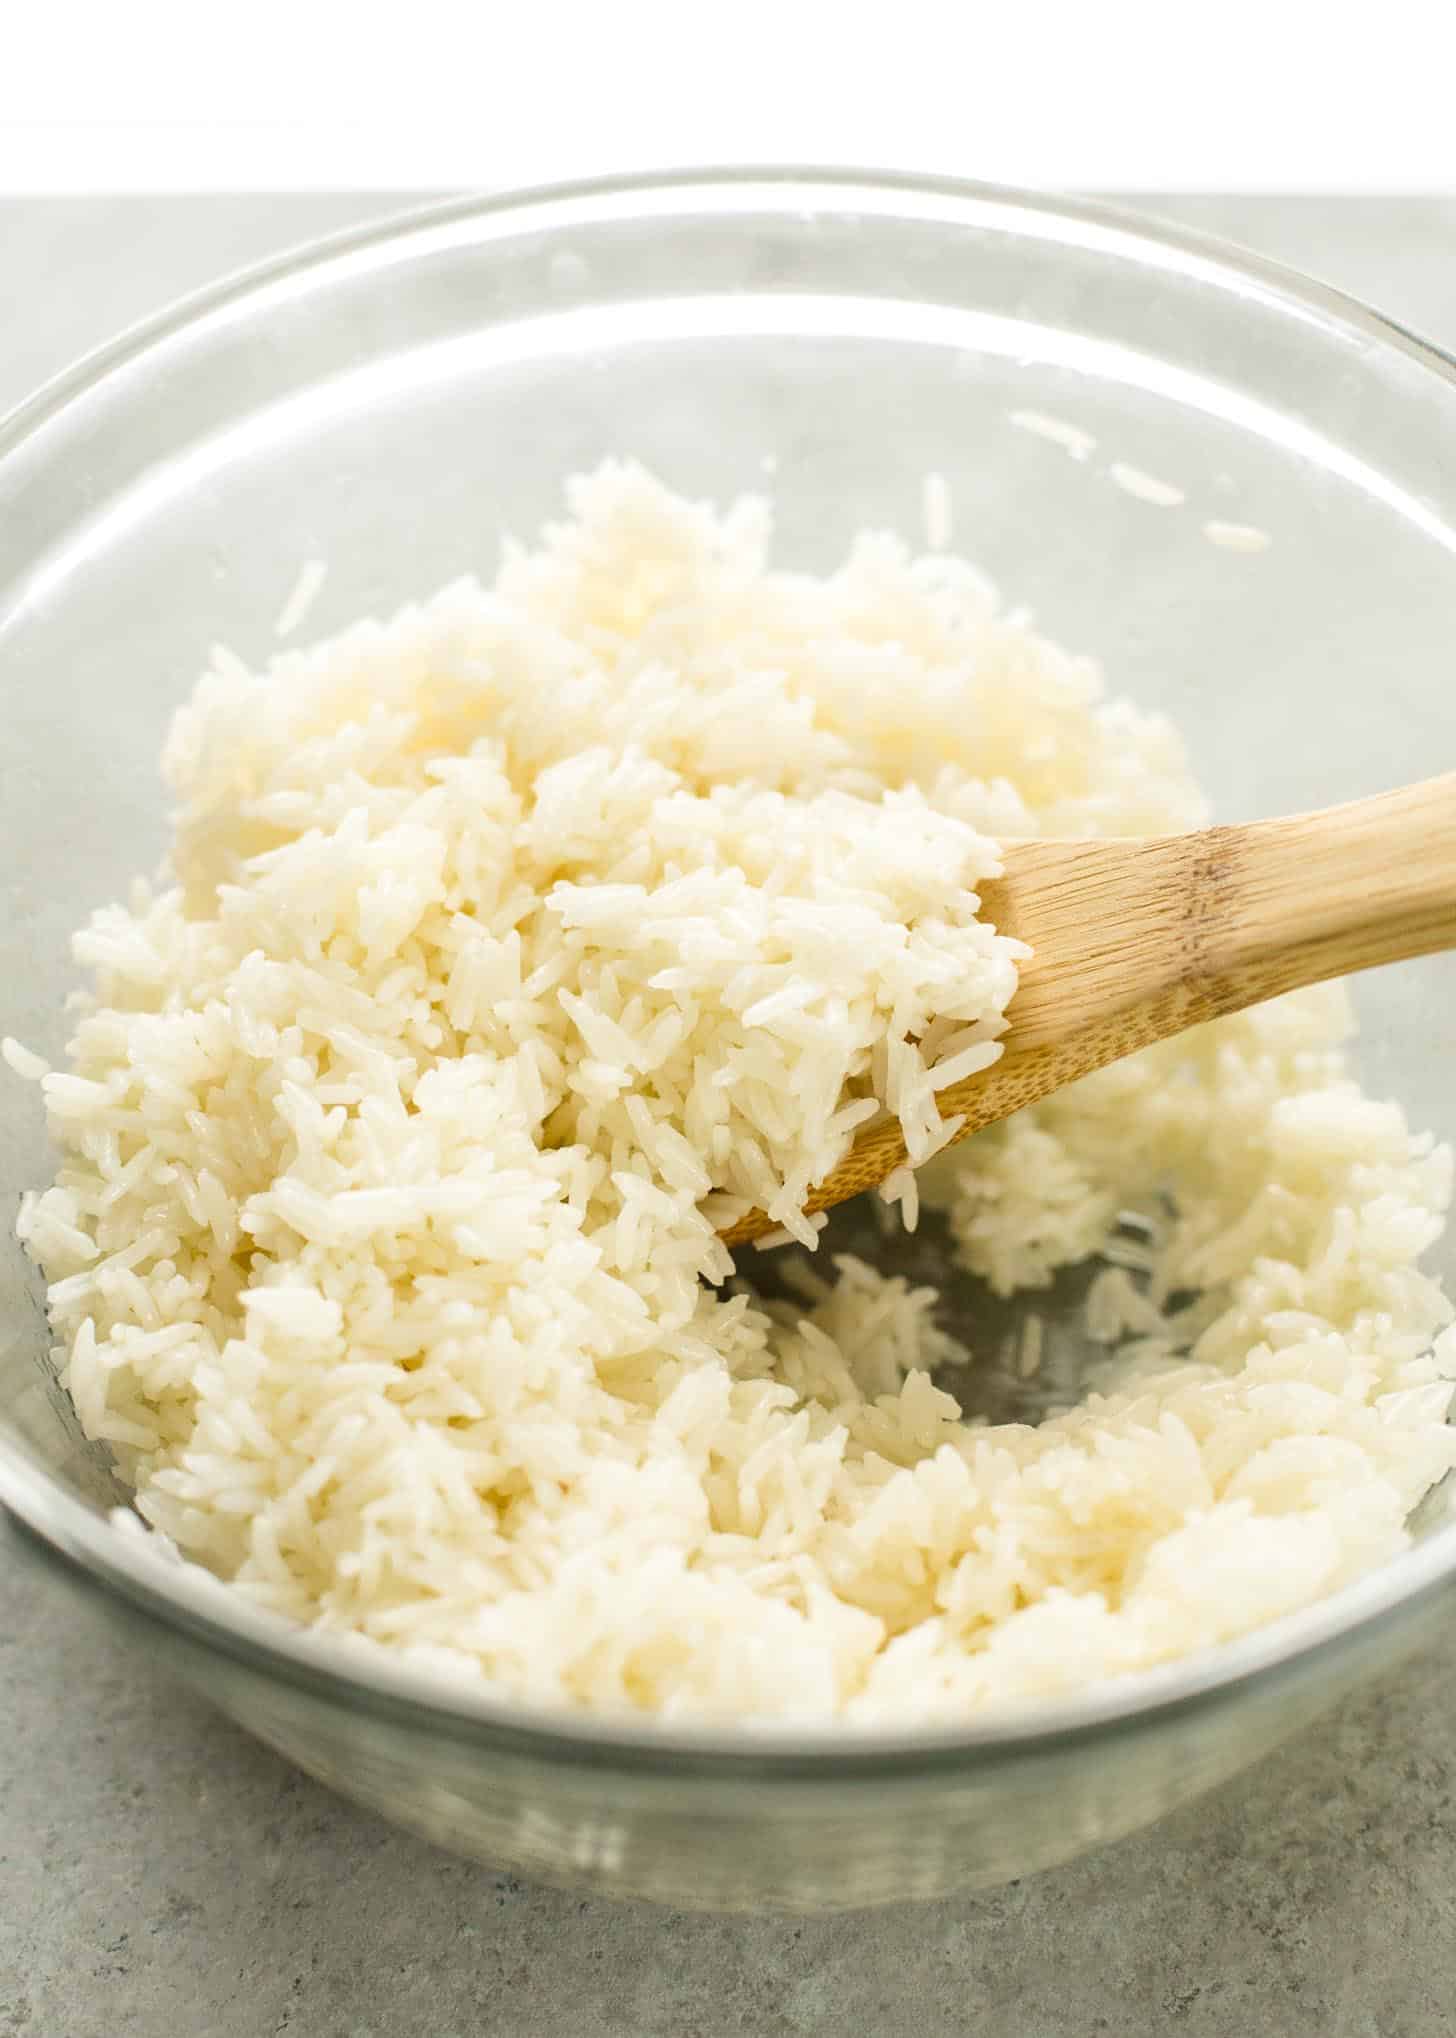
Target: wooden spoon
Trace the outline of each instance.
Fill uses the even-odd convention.
[[[1009,1007],[1005,1054],[994,1066],[939,1094],[943,1117],[965,1116],[955,1142],[1096,1069],[1192,1026],[1309,984],[1456,945],[1456,772],[1389,793],[1307,815],[1159,838],[1022,841],[1004,845],[1004,876],[981,887],[983,917],[1033,948]],[[810,1212],[829,1207],[879,1183],[908,1160],[898,1121],[872,1123],[806,1202]],[[729,1245],[751,1241],[772,1227],[755,1209],[722,1232]]]

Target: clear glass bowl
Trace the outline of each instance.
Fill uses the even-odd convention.
[[[867,522],[919,532],[926,471],[948,480],[958,543],[1064,642],[1102,658],[1116,687],[1174,714],[1224,818],[1238,819],[1369,792],[1453,763],[1450,647],[1456,640],[1456,375],[1444,359],[1352,300],[1189,235],[1145,228],[1108,210],[959,185],[754,172],[629,182],[458,205],[333,241],[212,290],[83,363],[0,427],[0,1027],[49,1053],[62,1047],[70,929],[160,853],[164,817],[154,765],[165,723],[216,638],[259,658],[301,561],[332,562],[310,629],[322,631],[492,563],[502,532],[528,533],[557,506],[563,475],[611,453],[636,453],[678,486],[717,496],[773,485],[788,557],[822,566]],[[1089,1695],[955,1733],[690,1732],[533,1713],[281,1632],[110,1527],[111,1474],[79,1436],[50,1371],[38,1288],[9,1232],[16,1195],[49,1168],[36,1092],[6,1081],[0,1094],[0,1520],[8,1560],[37,1562],[106,1603],[124,1633],[312,1772],[425,1835],[532,1874],[696,1905],[827,1907],[922,1895],[1018,1875],[1130,1830],[1249,1762],[1420,1639],[1456,1572],[1456,1528],[1432,1521],[1410,1553],[1339,1597],[1229,1647]],[[1447,957],[1362,981],[1363,1072],[1439,1133],[1456,1131],[1456,969]],[[1025,411],[1068,422],[1097,441],[1085,460],[1012,419]],[[1157,506],[1117,485],[1113,462],[1177,484],[1187,503]],[[1209,541],[1208,521],[1267,532],[1258,554]]]

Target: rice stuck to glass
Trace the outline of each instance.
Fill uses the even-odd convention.
[[[1451,1467],[1449,1305],[1417,1263],[1443,1225],[1451,1156],[1351,1080],[1341,991],[1309,991],[1184,1037],[1082,1082],[890,1186],[912,1221],[917,1195],[941,1207],[964,1264],[1007,1295],[1101,1252],[1087,1327],[1118,1359],[1111,1385],[1036,1426],[968,1424],[935,1370],[976,1356],[977,1323],[944,1321],[936,1295],[846,1256],[799,1274],[799,1303],[762,1302],[738,1280],[714,1228],[752,1202],[809,1246],[803,1199],[879,1107],[898,1114],[917,1163],[947,1140],[937,1090],[999,1054],[1021,950],[976,916],[1000,836],[1147,833],[1197,825],[1205,808],[1167,722],[1105,695],[1097,669],[1036,635],[967,564],[867,535],[826,579],[770,569],[764,504],[714,513],[616,464],[572,485],[570,518],[499,571],[253,672],[221,653],[175,721],[163,758],[177,825],[162,883],[98,913],[74,945],[93,982],[63,1071],[10,1055],[42,1087],[61,1170],[19,1222],[45,1272],[63,1376],[87,1434],[109,1445],[146,1522],[259,1606],[534,1700],[670,1715],[905,1722],[970,1715],[1162,1662],[1314,1601],[1404,1547],[1411,1507]]]

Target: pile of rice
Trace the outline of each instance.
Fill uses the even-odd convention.
[[[1306,993],[1181,1039],[1082,1083],[891,1185],[908,1222],[919,1190],[941,1206],[963,1261],[1005,1295],[1107,1249],[1087,1325],[1117,1359],[1116,1384],[1038,1425],[974,1426],[931,1375],[977,1354],[977,1323],[944,1321],[935,1295],[850,1258],[804,1262],[796,1304],[760,1302],[734,1272],[714,1227],[752,1201],[809,1244],[803,1197],[880,1105],[898,1114],[917,1162],[948,1139],[936,1091],[997,1056],[1021,951],[976,916],[1001,835],[1139,833],[1197,824],[1204,807],[1168,725],[1104,694],[1096,668],[1043,640],[966,564],[867,535],[826,579],[769,570],[764,505],[712,512],[617,464],[571,487],[571,518],[476,582],[253,672],[221,652],[174,724],[163,762],[178,808],[169,870],[75,938],[93,980],[63,1072],[9,1051],[42,1084],[61,1171],[21,1212],[20,1231],[44,1268],[64,1379],[88,1435],[109,1445],[147,1523],[262,1607],[535,1700],[678,1715],[905,1721],[970,1714],[1164,1661],[1309,1603],[1402,1548],[1410,1509],[1456,1460],[1448,1303],[1416,1263],[1443,1225],[1452,1159],[1346,1073],[1342,994]]]

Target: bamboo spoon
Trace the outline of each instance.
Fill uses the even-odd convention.
[[[981,887],[983,913],[997,928],[1034,948],[1007,1011],[1006,1052],[994,1066],[939,1094],[943,1117],[964,1116],[956,1142],[1088,1073],[1187,1028],[1305,985],[1456,945],[1456,772],[1389,793],[1310,814],[1161,838],[1026,841],[1006,844],[1004,876]],[[807,1210],[822,1210],[881,1182],[908,1159],[897,1121],[866,1127],[844,1159],[809,1196]],[[729,1245],[748,1242],[770,1230],[770,1220],[755,1209],[722,1232]]]

